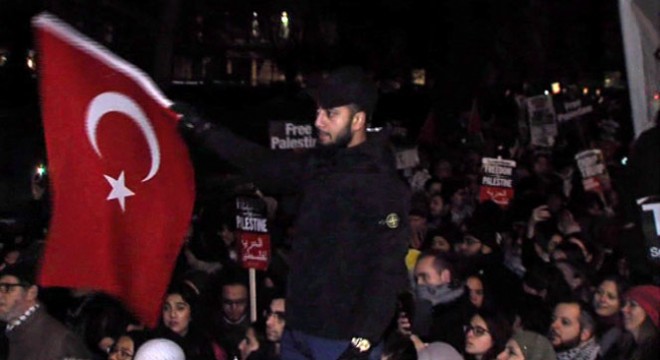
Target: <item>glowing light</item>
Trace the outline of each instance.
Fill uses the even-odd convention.
[[[36,69],[35,52],[34,50],[29,50],[28,53],[26,60],[26,64],[29,69],[34,70]]]
[[[289,19],[288,14],[286,11],[283,11],[281,14],[281,22],[283,26],[288,27],[289,23]]]
[[[660,93],[656,93],[655,95],[654,93],[653,99],[657,101],[660,100]]]
[[[420,86],[424,86],[426,83],[426,70],[424,69],[413,69],[412,72],[412,81],[414,85]]]
[[[547,90],[545,90],[544,93],[545,95],[549,95],[551,93]]]
[[[43,176],[46,172],[46,167],[42,164],[41,164],[36,167],[36,172],[39,176]]]
[[[0,54],[0,66],[6,65],[4,64],[6,63],[8,59],[6,55],[2,54],[1,56]]]
[[[555,94],[559,94],[561,91],[561,86],[559,82],[555,82],[551,84],[552,93]]]
[[[589,89],[588,87],[584,87],[583,89],[583,93],[584,95],[588,95],[589,93]]]

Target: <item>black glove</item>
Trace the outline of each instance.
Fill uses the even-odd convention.
[[[180,102],[181,103],[175,103],[169,108],[183,116],[178,123],[178,130],[185,136],[199,139],[209,130],[213,128],[213,124],[208,121],[195,110],[195,108],[188,104]]]
[[[363,338],[353,338],[349,344],[347,348],[341,355],[337,360],[365,360],[369,359],[369,355],[372,347],[371,342]]]

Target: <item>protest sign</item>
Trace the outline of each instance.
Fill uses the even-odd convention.
[[[557,121],[560,123],[566,122],[575,119],[579,117],[593,112],[593,106],[591,105],[583,104],[582,99],[576,99],[572,100],[569,100],[557,102],[557,106],[556,110],[557,114]]]
[[[648,248],[648,258],[652,261],[660,264],[660,196],[656,195],[656,196],[647,197],[637,200],[637,204],[640,206],[641,214],[641,221],[643,234]]]
[[[531,144],[535,146],[546,147],[551,147],[554,143],[554,138],[558,135],[558,130],[556,120],[556,116],[552,101],[552,97],[548,95],[538,95],[527,99],[527,108],[529,119]]]
[[[583,184],[585,191],[603,192],[603,186],[606,182],[609,183],[609,176],[602,152],[597,149],[592,149],[590,150],[582,151],[575,156],[583,180]]]
[[[260,197],[239,196],[236,200],[236,207],[237,211],[236,220],[236,227],[238,231],[240,257],[241,263],[244,268],[252,269],[267,270],[270,254],[270,241],[267,224],[267,211],[265,202]]]
[[[483,173],[480,191],[480,201],[482,202],[490,200],[502,207],[506,207],[514,196],[513,181],[513,171],[516,166],[516,162],[512,160],[497,159],[491,158],[482,158],[482,169]]]
[[[269,126],[270,148],[274,150],[282,150],[305,149],[313,148],[316,144],[316,140],[313,134],[313,128],[311,124],[302,124],[291,121],[270,121]]]

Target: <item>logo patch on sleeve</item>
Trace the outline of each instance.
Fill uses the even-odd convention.
[[[398,228],[400,223],[400,219],[398,215],[395,213],[391,213],[385,218],[385,223],[389,228],[394,229]]]

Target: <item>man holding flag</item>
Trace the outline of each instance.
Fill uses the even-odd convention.
[[[264,191],[270,193],[303,193],[295,225],[297,231],[293,240],[287,296],[287,328],[281,340],[282,358],[287,360],[306,359],[326,360],[347,359],[380,359],[380,341],[395,312],[397,294],[407,286],[407,273],[404,262],[409,231],[407,218],[409,194],[407,188],[397,175],[392,154],[383,139],[368,139],[366,129],[377,99],[377,88],[359,68],[345,67],[332,72],[324,81],[316,95],[318,109],[315,123],[321,147],[304,154],[272,152],[238,137],[222,127],[211,124],[183,106],[174,107],[184,114],[181,127],[196,140],[239,168]]]

